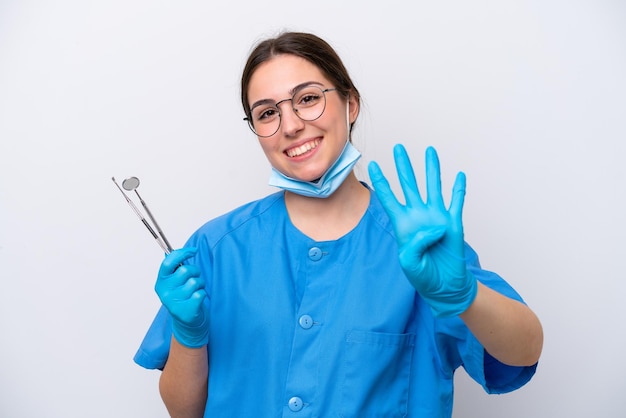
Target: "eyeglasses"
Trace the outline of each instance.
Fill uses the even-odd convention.
[[[321,117],[325,109],[326,103],[325,92],[336,91],[336,88],[321,89],[320,87],[309,85],[301,88],[294,92],[292,97],[275,103],[268,100],[255,105],[250,111],[249,116],[243,119],[248,122],[248,124],[251,130],[259,137],[269,137],[275,134],[279,129],[281,122],[281,113],[279,105],[287,101],[291,101],[291,106],[294,112],[301,120],[308,121],[313,121]]]

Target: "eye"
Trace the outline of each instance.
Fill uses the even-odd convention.
[[[279,110],[274,106],[269,106],[271,107],[258,108],[254,110],[253,114],[254,120],[259,122],[266,123],[273,120],[279,116]]]
[[[304,91],[298,94],[297,99],[295,105],[301,107],[309,107],[314,105],[320,102],[322,96],[320,91],[315,90],[311,91]]]

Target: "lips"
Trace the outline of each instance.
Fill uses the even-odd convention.
[[[299,146],[291,148],[284,152],[291,158],[299,156],[304,154],[315,148],[322,142],[318,139],[316,139],[305,143]]]

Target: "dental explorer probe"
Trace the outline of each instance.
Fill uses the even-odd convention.
[[[117,187],[120,191],[129,205],[133,210],[138,217],[146,227],[157,242],[163,251],[168,255],[171,251],[164,243],[162,239],[156,234],[154,230],[142,215],[134,203],[130,200],[126,194],[122,189],[117,182],[113,176],[112,180]]]
[[[172,248],[156,220],[153,216],[147,205],[142,198],[138,192],[137,189],[141,181],[136,177],[131,177],[123,180],[122,185],[123,188],[128,191],[134,191],[137,196],[150,219],[157,232],[170,252],[172,251]]]

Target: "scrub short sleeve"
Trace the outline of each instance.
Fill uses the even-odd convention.
[[[516,366],[510,366],[502,363],[494,358],[487,352],[484,349],[477,339],[468,331],[468,337],[464,344],[460,348],[460,356],[463,367],[471,378],[483,387],[486,392],[490,394],[501,394],[513,391],[521,387],[531,380],[536,371],[537,365],[520,367]]]
[[[467,372],[477,383],[481,384],[486,392],[492,394],[497,394],[510,392],[519,388],[529,381],[535,373],[537,365],[522,367],[505,365],[486,352],[478,340],[467,330],[467,337],[459,342],[459,352],[462,365]],[[476,252],[466,244],[466,257],[468,270],[484,285],[510,298],[525,303],[520,295],[503,279],[495,273],[482,269]]]
[[[134,361],[139,365],[148,369],[158,369],[162,370],[167,360],[169,353],[172,335],[171,324],[171,316],[165,307],[161,306],[139,348],[134,357]]]

